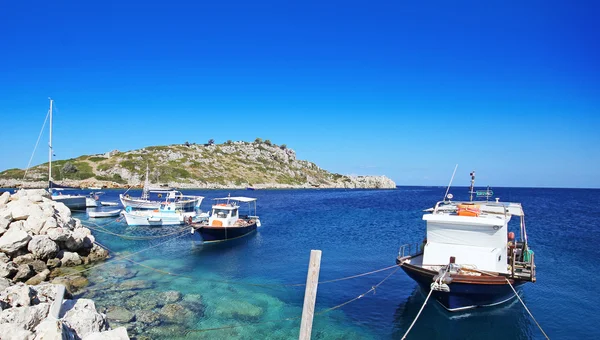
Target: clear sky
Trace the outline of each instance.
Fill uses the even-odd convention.
[[[446,185],[456,164],[460,164],[455,184],[468,185],[468,171],[477,170],[480,185],[508,186],[600,187],[600,2],[594,1],[281,1],[1,1],[0,7],[0,170],[26,167],[48,108],[47,97],[55,98],[54,141],[56,159],[157,145],[191,142],[268,139],[296,150],[299,158],[309,160],[334,173],[386,175],[402,185]],[[47,161],[47,134],[35,154],[34,165]]]

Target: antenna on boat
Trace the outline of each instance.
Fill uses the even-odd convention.
[[[475,171],[472,171],[470,174],[471,178],[470,191],[469,190],[470,196],[470,201],[474,200],[473,199],[475,177]]]
[[[452,183],[454,177],[458,166],[456,163],[454,171],[448,186],[444,196],[443,201],[446,201],[446,198],[451,199],[452,197],[453,196],[448,197],[448,193]]]

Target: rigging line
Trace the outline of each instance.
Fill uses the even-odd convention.
[[[116,262],[120,260],[126,259],[140,253],[162,245],[166,243],[179,238],[188,234],[185,232],[180,235],[165,241],[149,247],[133,253],[125,255],[115,255],[115,259],[112,261],[108,260],[102,263],[74,272],[64,276],[69,277],[67,276],[72,276],[97,268]],[[97,241],[93,242],[108,251],[108,249]]]
[[[251,326],[255,326],[269,323],[285,321],[298,320],[302,318],[302,315],[297,317],[292,317],[261,322],[255,323],[250,324],[252,325],[226,325],[228,326],[201,329],[187,330],[184,334],[205,332],[209,331],[222,330],[242,327]],[[365,296],[372,291],[373,291],[395,273],[399,268],[399,267],[387,276],[381,281],[377,285],[373,286],[365,292],[353,298],[333,307],[323,310],[314,314],[314,316],[320,316],[332,311],[340,308]]]
[[[323,281],[318,282],[318,284],[332,283],[335,282],[342,281],[359,277],[370,275],[379,272],[388,270],[398,266],[399,265],[394,265],[380,269],[364,273],[341,278]],[[285,286],[304,286],[307,284],[305,283],[302,283],[298,284],[285,284]]]
[[[505,278],[507,282],[519,300],[525,309],[536,324],[537,326],[545,337],[547,339],[549,339],[548,335],[545,333],[541,326],[538,322],[534,317],[519,295],[518,294],[513,286],[508,279],[509,278]]]
[[[29,161],[22,180],[22,184],[23,184],[30,166],[36,150],[38,146],[46,124],[47,123],[50,112],[48,109],[48,111],[45,120],[41,129],[37,140],[33,151]]]
[[[94,227],[90,225],[85,225],[90,229],[99,232],[115,236],[120,237],[124,239],[137,240],[150,240],[154,239],[161,238],[177,234],[184,231],[188,229],[188,227],[184,227],[179,229],[174,232],[169,233],[160,235],[148,236],[140,236],[130,235],[118,234],[110,231],[102,226],[97,225]]]

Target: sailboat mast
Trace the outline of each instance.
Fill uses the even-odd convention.
[[[52,163],[52,156],[53,152],[52,145],[52,123],[53,105],[53,101],[50,97],[49,122],[49,153],[48,158],[49,156],[48,169],[48,187],[51,188],[52,178],[52,167],[51,169]]]

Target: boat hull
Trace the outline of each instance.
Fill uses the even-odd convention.
[[[88,211],[88,216],[91,218],[98,218],[115,217],[120,215],[121,211],[120,209],[116,209],[118,210],[106,211]]]
[[[497,305],[508,301],[515,297],[513,290],[503,277],[474,277],[472,280],[463,282],[456,282],[460,280],[455,280],[448,284],[449,292],[433,290],[432,294],[432,298],[439,302],[443,307],[452,312],[480,307],[485,307]],[[407,264],[399,264],[407,275],[417,282],[424,291],[429,292],[432,283],[437,272],[432,271]],[[525,282],[522,281],[515,281],[512,286],[516,287]]]
[[[59,195],[58,195],[51,196],[54,201],[64,203],[69,209],[74,210],[85,210],[86,206],[86,197],[84,196]]]
[[[205,225],[195,228],[194,233],[196,236],[200,236],[203,242],[206,243],[220,242],[239,238],[247,235],[252,233],[256,231],[257,227],[256,223],[252,223],[246,226],[234,227],[210,226]]]
[[[138,198],[133,198],[120,195],[120,200],[124,208],[130,207],[137,210],[143,209],[150,210],[159,209],[161,205],[165,201],[157,201],[145,200]],[[183,200],[176,202],[176,209],[187,211],[193,210],[197,206],[200,199],[194,199],[190,200]]]
[[[184,223],[184,218],[187,218],[187,216],[173,213],[169,214],[143,214],[136,212],[132,213],[128,212],[123,213],[127,224],[131,226],[155,226],[176,225],[180,225]]]

